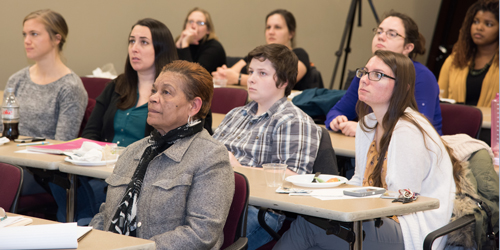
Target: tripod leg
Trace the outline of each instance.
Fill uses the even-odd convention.
[[[344,47],[345,39],[347,35],[347,32],[350,27],[353,24],[355,11],[358,0],[351,0],[351,3],[346,22],[341,40],[341,45],[340,43],[339,50],[334,54],[338,57],[337,58],[334,69],[330,84],[329,89],[332,89],[336,75],[339,64],[340,58],[342,54],[342,51]],[[340,89],[342,89],[342,81],[340,87]]]
[[[345,49],[345,52],[343,65],[341,73],[340,84],[340,89],[342,89],[344,81],[344,78],[346,67],[348,56],[351,51],[350,45],[351,41],[354,23],[354,16],[353,16],[349,31],[347,42],[347,45]],[[357,0],[358,3],[359,1],[359,6],[361,7],[361,0]],[[359,8],[360,11],[362,9],[360,8]],[[360,16],[359,18],[361,18]]]

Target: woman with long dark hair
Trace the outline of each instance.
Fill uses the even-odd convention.
[[[148,101],[153,83],[160,73],[164,66],[178,58],[173,38],[168,28],[162,22],[149,18],[140,20],[133,25],[128,40],[128,53],[124,73],[109,83],[101,94],[96,100],[96,105],[83,132],[82,137],[95,140],[118,143],[122,146],[126,146],[149,135],[153,128],[146,123]]]
[[[379,227],[375,226],[374,220],[364,221],[363,228],[366,234],[363,245],[365,249],[421,249],[427,234],[447,224],[451,218],[456,193],[460,193],[459,182],[459,174],[462,168],[459,161],[455,158],[431,124],[417,109],[417,104],[414,97],[415,69],[412,61],[403,54],[380,50],[375,52],[364,68],[358,69],[355,74],[361,81],[358,89],[359,99],[356,108],[360,118],[356,134],[356,166],[355,173],[349,184],[360,186],[369,186],[382,187],[391,191],[407,190],[415,195],[420,195],[439,199],[440,205],[437,209],[383,218]],[[318,227],[299,216],[273,249],[346,249],[349,243],[334,235],[326,235],[325,230]],[[446,243],[446,236],[436,240],[434,246],[438,249],[443,249]]]

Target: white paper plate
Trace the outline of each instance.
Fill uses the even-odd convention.
[[[117,160],[103,161],[95,162],[81,161],[73,160],[69,157],[66,157],[65,160],[66,161],[76,165],[87,166],[102,166],[107,164],[107,163],[111,164],[116,163]]]
[[[312,183],[313,177],[314,179],[314,174],[307,174],[305,175],[295,175],[287,177],[285,180],[290,182],[297,186],[303,187],[314,188],[321,188],[334,187],[338,186],[347,182],[346,178],[341,176],[333,175],[320,174],[318,177],[323,180],[327,181],[331,178],[337,178],[341,180],[338,182],[334,182],[326,183],[328,182],[321,183],[317,183],[319,182]]]

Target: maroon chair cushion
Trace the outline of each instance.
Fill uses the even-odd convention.
[[[85,127],[96,104],[96,100],[89,98],[88,97],[88,102],[84,115],[81,125],[80,130],[78,136],[80,137]]]
[[[249,191],[248,182],[245,176],[239,173],[234,172],[235,184],[235,190],[232,203],[230,209],[223,231],[224,233],[224,242],[221,249],[224,249],[236,241],[239,237],[246,237],[246,221]]]
[[[10,211],[15,212],[15,207],[13,207],[19,196],[20,188],[22,184],[22,179],[23,173],[20,167],[5,163],[0,163],[0,207],[4,208],[6,211]]]
[[[89,77],[80,77],[85,88],[87,92],[89,98],[96,99],[101,93],[104,89],[107,84],[112,80],[110,79],[105,78]]]
[[[248,93],[245,89],[233,88],[215,88],[214,91],[211,107],[212,112],[217,113],[226,114],[234,108],[245,105],[247,101],[248,97]]]
[[[471,106],[456,104],[451,104],[441,103],[440,105],[442,117],[442,129],[443,135],[451,135],[463,133],[468,135],[473,138],[478,138],[482,124],[482,112],[478,108]]]

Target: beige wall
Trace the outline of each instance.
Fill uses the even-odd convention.
[[[211,13],[218,36],[225,49],[228,56],[243,56],[256,46],[265,43],[264,34],[264,20],[267,13],[278,8],[284,8],[294,13],[297,23],[296,46],[304,48],[321,73],[326,86],[329,85],[336,59],[334,52],[338,49],[351,1],[345,0],[281,0],[225,1],[221,0],[199,1],[161,1],[145,0],[141,1],[119,0],[98,1],[94,0],[74,1],[61,1],[53,0],[31,1],[22,0],[18,1],[1,1],[0,6],[0,49],[0,89],[4,88],[9,76],[24,67],[32,63],[26,59],[22,39],[22,20],[30,12],[38,9],[49,8],[61,13],[65,18],[69,26],[68,40],[63,52],[66,64],[79,75],[91,74],[92,70],[107,63],[113,63],[118,72],[122,73],[127,51],[127,37],[133,23],[142,18],[151,17],[164,22],[175,36],[180,35],[182,23],[188,11],[195,6],[207,9]],[[427,38],[427,49],[429,47],[438,13],[440,1],[432,0],[372,0],[379,15],[391,9],[406,13],[415,19],[422,33]],[[365,64],[371,53],[372,29],[376,24],[367,1],[362,0],[363,26],[354,28],[351,46],[353,51],[349,57],[347,69],[354,69]],[[416,59],[424,63],[427,55]],[[336,77],[340,77],[341,65]],[[339,80],[335,80],[335,86],[339,86]]]

